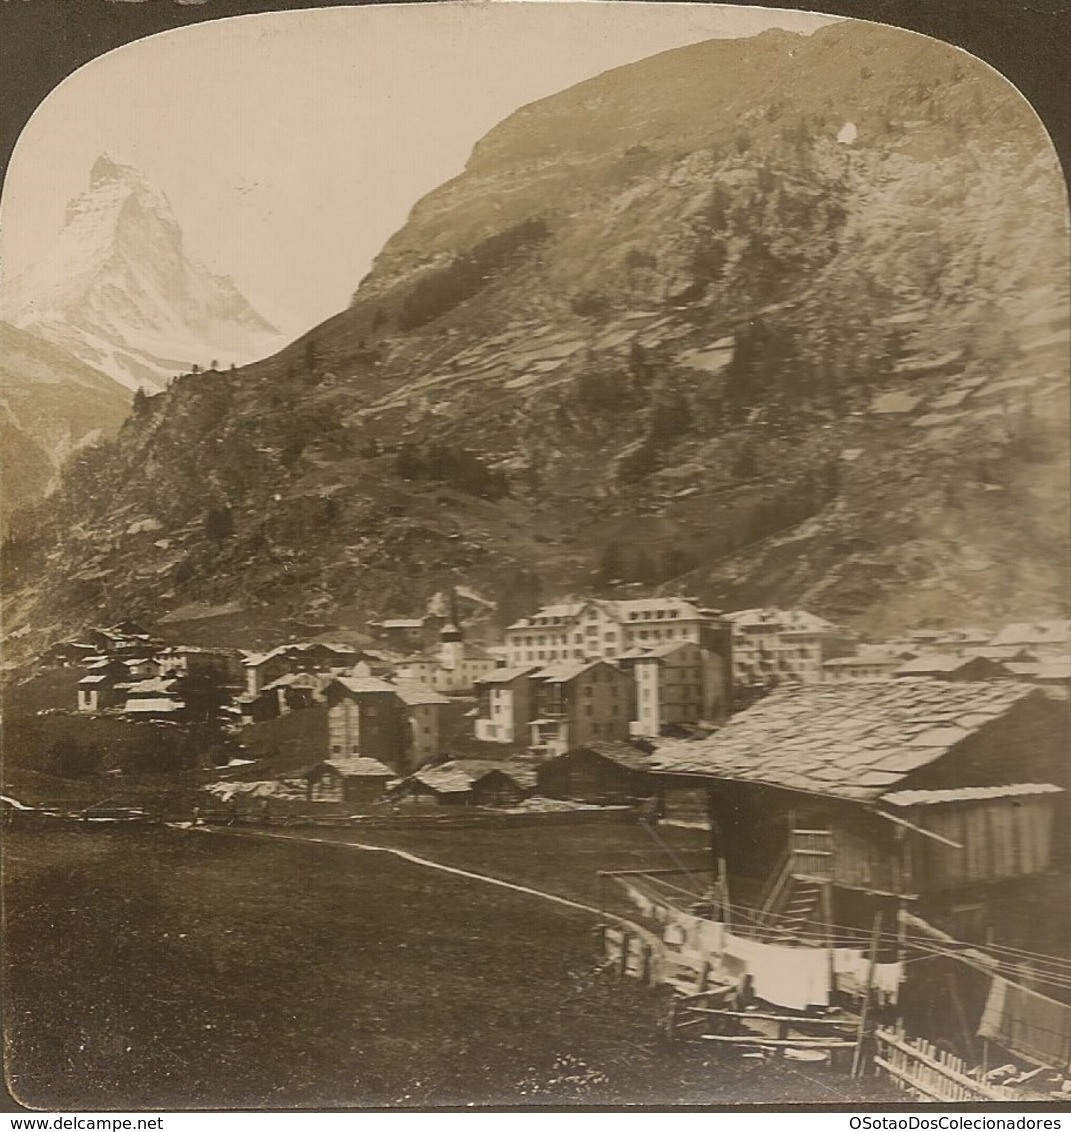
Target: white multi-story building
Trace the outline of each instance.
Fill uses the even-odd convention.
[[[774,682],[818,683],[823,680],[823,665],[832,658],[855,655],[858,647],[858,637],[826,620],[805,611],[769,608],[738,611],[725,616],[732,626],[732,657],[734,681],[739,684],[763,684]]]
[[[635,705],[642,715],[634,720],[636,734],[656,734],[665,724],[720,719],[728,713],[731,702],[731,625],[717,612],[703,608],[693,599],[677,597],[650,597],[625,600],[598,600],[550,605],[508,627],[505,642],[510,666],[605,661],[618,665],[633,676],[640,693]]]
[[[550,605],[508,627],[505,634],[509,665],[570,660],[616,659],[631,649],[689,642],[711,646],[711,639],[725,626],[719,614],[701,608],[692,600],[677,597],[661,598],[652,597],[617,601],[598,600]]]

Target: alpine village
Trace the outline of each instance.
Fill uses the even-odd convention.
[[[1067,1101],[1071,1095],[1071,622],[1068,607],[1068,314],[1066,199],[1053,150],[1020,94],[980,61],[934,40],[846,20],[814,31],[702,42],[613,70],[515,112],[478,142],[462,174],[418,202],[340,314],[251,365],[208,360],[119,384],[86,361],[102,272],[49,300],[53,323],[28,324],[9,295],[3,308],[5,441],[4,549],[3,756],[8,1074],[18,1096],[60,1104],[355,1105]],[[65,228],[99,253],[148,326],[152,272],[198,283],[163,195],[121,158],[101,156]],[[225,310],[258,334],[271,329],[230,295]],[[67,410],[62,454],[42,423]],[[136,211],[141,242],[122,238]]]

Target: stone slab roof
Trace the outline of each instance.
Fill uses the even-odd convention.
[[[395,772],[378,760],[370,757],[360,756],[351,758],[326,760],[325,764],[346,777],[379,777],[392,778],[396,777]]]
[[[696,741],[669,740],[658,743],[651,766],[657,772],[746,781],[858,801],[871,801],[888,792],[915,770],[934,762],[1028,697],[1044,696],[1039,690],[1014,681],[955,683],[936,680],[907,680],[809,685],[780,689],[729,720],[727,724],[708,738]]]

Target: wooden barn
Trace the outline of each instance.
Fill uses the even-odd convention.
[[[963,683],[920,679],[797,687],[777,691],[704,740],[660,743],[653,757],[669,809],[674,791],[705,784],[713,852],[726,863],[730,884],[739,892],[766,881],[756,902],[760,916],[791,934],[821,927],[821,921],[866,925],[878,906],[891,899],[973,938],[1004,927],[1008,900],[1043,900],[1047,879],[1067,855],[1068,711],[1041,690],[1013,682]]]
[[[487,807],[506,807],[518,805],[535,790],[537,782],[535,770],[530,767],[509,762],[497,763],[467,760],[458,764],[472,779],[473,802],[477,805]]]
[[[473,780],[458,763],[445,763],[435,766],[424,767],[404,779],[393,792],[393,797],[400,801],[421,804],[460,806],[473,804]]]
[[[304,773],[307,789],[307,801],[312,802],[344,802],[363,803],[378,801],[384,797],[388,782],[396,776],[391,769],[374,758],[364,757],[326,760],[315,765]]]
[[[628,804],[652,797],[658,793],[659,783],[652,777],[650,757],[640,748],[626,742],[592,742],[573,749],[538,766],[536,771],[539,793],[549,797],[601,804]]]

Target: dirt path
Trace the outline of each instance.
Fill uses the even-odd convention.
[[[500,878],[455,867],[396,848],[353,841],[343,841],[296,834],[276,833],[264,830],[241,830],[203,826],[179,826],[175,828],[189,828],[199,832],[251,837],[260,837],[348,848],[367,852],[386,853],[411,863],[438,871],[515,891],[588,913],[597,917],[612,919],[640,930],[627,919],[592,906],[544,891],[504,880]]]

